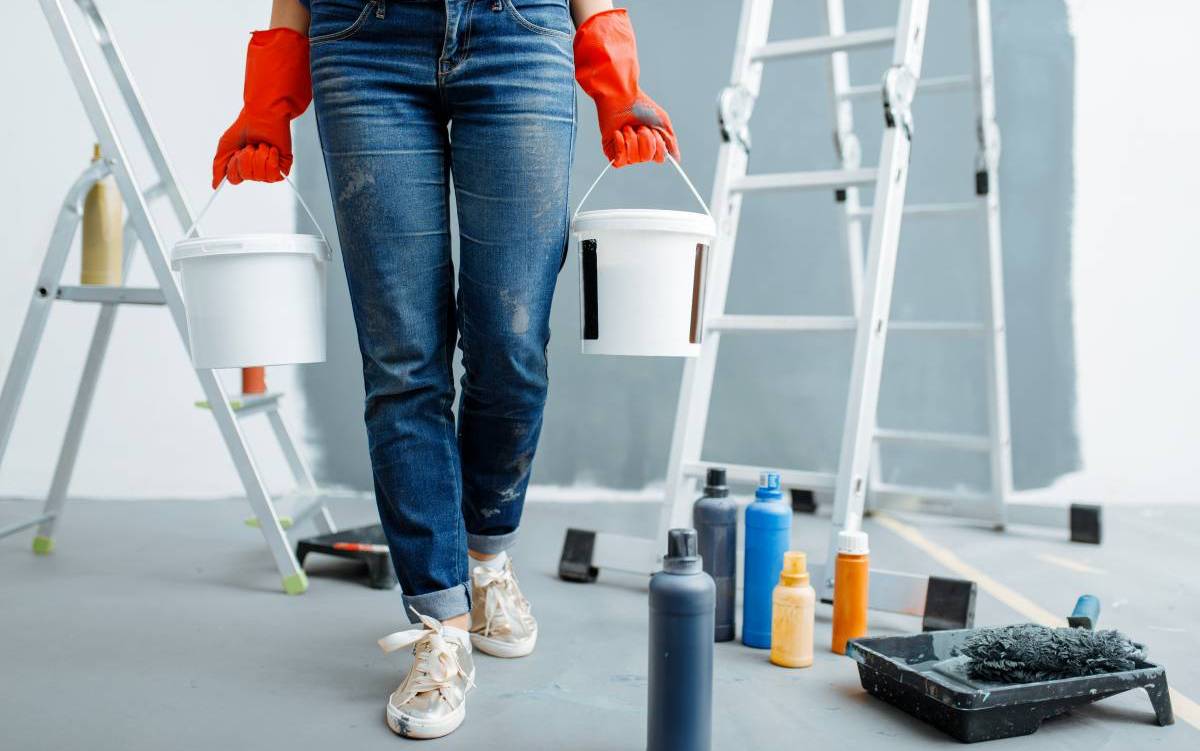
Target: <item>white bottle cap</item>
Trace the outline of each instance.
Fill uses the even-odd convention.
[[[868,536],[866,532],[859,530],[855,531],[843,530],[838,533],[838,553],[842,553],[856,555],[865,555],[869,553]]]

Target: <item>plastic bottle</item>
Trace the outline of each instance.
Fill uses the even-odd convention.
[[[649,751],[708,751],[711,747],[714,607],[715,587],[711,577],[702,571],[696,531],[692,529],[671,529],[668,535],[668,552],[663,561],[663,569],[651,578],[649,590],[650,623],[649,646],[647,747]]]
[[[260,366],[242,368],[241,372],[242,382],[242,394],[247,395],[264,394],[267,390],[265,378],[265,367]]]
[[[122,280],[123,232],[121,197],[113,177],[108,175],[94,183],[87,193],[84,202],[82,222],[82,238],[81,283],[85,285],[120,285]],[[102,159],[98,143],[94,148],[93,162]]]
[[[746,508],[745,523],[742,641],[747,646],[768,649],[771,645],[772,593],[780,575],[784,554],[790,546],[791,509],[783,502],[779,474],[772,472],[765,472],[760,475],[760,485],[755,495],[755,501]]]
[[[716,590],[714,642],[732,641],[735,634],[737,547],[737,504],[729,495],[725,470],[721,468],[709,468],[704,493],[695,503],[693,509],[693,523],[697,531],[699,551],[704,572],[713,578]]]
[[[838,534],[838,549],[835,563],[832,630],[832,652],[845,655],[847,641],[867,635],[869,591],[868,586],[869,582],[868,537],[866,532],[843,530]]]
[[[806,556],[804,552],[790,551],[785,554],[779,583],[773,591],[772,637],[770,661],[777,665],[793,668],[810,667],[813,662],[813,638],[815,607],[815,595],[806,567]]]

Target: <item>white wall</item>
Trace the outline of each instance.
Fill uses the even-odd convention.
[[[78,466],[73,491],[86,496],[153,497],[237,494],[239,485],[210,415],[191,406],[202,397],[168,314],[162,309],[126,308],[121,311]],[[0,88],[3,92],[0,142],[5,146],[0,195],[4,228],[0,276],[0,378],[6,373],[55,215],[65,190],[90,159],[93,138],[37,2],[5,3],[6,36],[0,48]],[[144,0],[103,0],[102,6],[142,90],[146,103],[194,208],[207,196],[212,154],[217,139],[240,107],[244,53],[248,30],[263,26],[269,11],[268,0],[206,0],[194,2],[149,3]],[[47,487],[95,315],[94,306],[57,305],[0,475],[0,496],[41,494]],[[285,189],[275,187],[233,191],[216,204],[208,231],[288,228],[293,222],[292,206]],[[283,480],[282,463],[271,449],[259,453],[270,477]],[[143,257],[134,262],[132,284],[154,283]],[[168,244],[182,233],[172,219],[159,210],[160,225]],[[257,445],[270,449],[265,426],[250,426]],[[291,375],[273,368],[269,382],[276,387],[286,385]],[[140,152],[134,162],[144,185],[151,173]],[[78,279],[78,256],[68,265],[67,284]],[[84,25],[77,24],[86,43],[91,41]],[[292,409],[291,421],[298,425],[301,417]]]
[[[1058,489],[1083,497],[1136,502],[1195,501],[1200,494],[1200,335],[1200,210],[1200,105],[1195,95],[1200,49],[1195,43],[1195,30],[1200,27],[1200,4],[1161,0],[1131,4],[1117,0],[1073,0],[1070,5],[1076,40],[1076,192],[1073,281],[1077,345],[1078,409],[1084,469],[1060,482]]]

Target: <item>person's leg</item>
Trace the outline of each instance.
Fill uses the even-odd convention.
[[[516,4],[524,13],[519,21],[507,7],[492,11],[493,4],[478,4],[472,20],[470,56],[445,78],[446,98],[451,110],[451,154],[460,233],[459,324],[464,366],[458,428],[463,483],[462,508],[472,557],[484,560],[510,548],[515,541],[540,430],[548,383],[547,356],[551,302],[566,245],[569,180],[575,130],[575,89],[570,34],[572,26],[566,0]]]
[[[385,20],[362,10],[364,3],[324,3],[314,9],[314,38],[331,32],[332,41],[313,43],[312,56],[314,100],[362,357],[366,397],[365,416],[378,508],[402,589],[406,616],[416,623],[416,612],[465,628],[470,604],[466,555],[466,533],[460,512],[460,470],[452,409],[454,396],[452,365],[456,328],[453,270],[449,248],[447,119],[436,80],[436,63],[444,28],[444,14],[437,3],[390,4]],[[352,35],[340,38],[338,30],[354,22],[362,22]]]

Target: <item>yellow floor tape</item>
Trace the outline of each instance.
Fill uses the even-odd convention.
[[[975,581],[979,588],[1031,621],[1048,626],[1065,626],[1065,617],[1058,616],[1043,608],[1028,598],[994,579],[961,559],[952,551],[932,541],[915,528],[883,513],[876,513],[874,520],[924,552],[947,569],[964,578]],[[1174,716],[1200,730],[1200,704],[1171,687],[1170,691]]]

